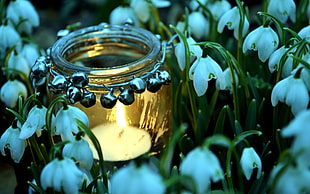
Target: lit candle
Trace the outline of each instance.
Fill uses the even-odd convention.
[[[123,127],[116,125],[100,125],[92,129],[92,131],[97,138],[100,144],[103,153],[104,161],[124,161],[132,159],[137,157],[149,151],[151,147],[151,138],[149,134],[145,130],[130,126]],[[98,159],[97,151],[94,151],[94,158]]]

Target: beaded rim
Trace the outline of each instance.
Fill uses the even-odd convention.
[[[160,67],[164,65],[166,54],[168,47],[173,46],[172,42],[175,36],[169,42],[163,41],[162,44],[162,53],[161,57],[150,71],[144,73],[139,77],[134,76],[130,79],[121,83],[107,85],[103,84],[98,85],[89,83],[88,75],[82,72],[75,72],[69,76],[64,76],[54,70],[50,55],[39,57],[32,67],[30,74],[30,79],[34,89],[36,90],[38,86],[42,85],[46,82],[48,74],[52,75],[54,78],[47,83],[48,90],[56,94],[64,93],[69,103],[73,104],[79,102],[85,107],[90,107],[96,104],[96,96],[94,92],[90,92],[87,88],[104,88],[107,92],[101,94],[100,100],[101,104],[104,108],[113,108],[117,101],[117,100],[126,105],[131,105],[134,101],[134,93],[142,93],[147,90],[153,93],[157,92],[162,87],[160,86],[170,84],[171,80],[170,74],[165,70],[160,70]],[[116,90],[120,90],[120,93],[117,97],[112,93]],[[63,35],[66,36],[69,32],[69,31]]]

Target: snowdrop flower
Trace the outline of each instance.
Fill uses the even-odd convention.
[[[21,139],[26,139],[33,135],[37,130],[37,133],[39,136],[42,129],[43,129],[46,124],[46,118],[45,120],[47,109],[47,108],[43,106],[38,106],[36,105],[29,111],[28,116],[24,124],[22,125],[21,130],[19,137]]]
[[[87,115],[81,110],[78,108],[73,106],[67,105],[66,107],[62,107],[57,113],[54,122],[55,130],[55,134],[58,135],[60,134],[63,141],[71,141],[73,137],[73,133],[79,133],[78,124],[75,119],[81,120],[79,121],[83,122],[87,127],[89,123]]]
[[[24,57],[27,61],[30,66],[31,67],[39,57],[40,55],[38,48],[38,45],[37,45],[33,43],[27,43],[29,44],[24,44],[22,48],[17,52],[21,55],[24,56]]]
[[[293,166],[292,165],[285,167],[278,167],[278,165],[273,169],[272,173],[276,175],[281,168],[285,168],[281,173],[274,186],[274,193],[288,194],[292,194],[309,193],[310,191],[310,186],[309,182],[310,178],[310,173],[309,169],[299,165]],[[278,164],[282,166],[284,165]],[[273,176],[272,179],[274,179]]]
[[[0,56],[1,58],[4,57],[8,49],[21,42],[21,39],[19,34],[12,26],[8,25],[1,25],[0,28]]]
[[[170,1],[162,0],[151,0],[151,2],[150,2],[146,0],[131,0],[130,2],[130,6],[133,10],[136,15],[142,22],[146,22],[149,20],[151,12],[150,6],[154,5],[155,7],[160,8],[168,7],[172,4],[171,3]]]
[[[238,39],[240,20],[240,14],[237,6],[234,7],[223,14],[218,23],[217,30],[220,33],[222,33],[226,25],[229,30],[234,30],[234,36],[237,40]],[[249,28],[249,23],[246,17],[244,17],[244,22],[242,32],[242,36],[243,38],[246,34]]]
[[[65,157],[63,159],[59,159],[57,158],[48,163],[43,169],[40,176],[41,185],[44,190],[48,189],[46,188],[51,188],[58,192],[64,191],[64,193],[69,194],[78,194],[79,192],[80,187],[81,187],[85,177],[84,173],[80,170],[78,168],[74,162],[74,161],[69,158]]]
[[[221,16],[229,10],[231,9],[231,7],[230,3],[226,0],[221,0],[212,2],[209,3],[208,1],[207,7],[210,11],[212,14],[213,18],[217,21],[219,20]]]
[[[298,35],[302,38],[307,40],[307,42],[310,42],[310,25],[307,26],[301,29],[298,33]]]
[[[8,68],[10,68],[21,72],[25,74],[24,75],[28,77],[31,69],[31,65],[33,64],[29,64],[25,57],[23,55],[17,54],[12,53],[9,58],[8,61]]]
[[[284,45],[273,52],[270,57],[269,60],[268,64],[270,72],[273,73],[274,71],[279,69],[279,64],[281,59],[285,54],[289,48],[286,48]],[[293,69],[293,58],[292,58],[288,56],[287,57],[283,65],[282,70],[282,77],[286,77],[290,75]]]
[[[10,126],[2,135],[0,139],[0,149],[3,156],[5,156],[5,149],[3,148],[8,148],[10,151],[11,157],[15,163],[19,163],[24,153],[26,145],[26,141],[22,139],[19,138],[20,133],[20,129],[17,127]]]
[[[161,176],[157,173],[153,171],[150,167],[144,164],[137,166],[131,162],[129,165],[121,168],[114,173],[111,178],[111,193],[116,194],[145,194],[143,193],[152,194],[164,194],[166,189]]]
[[[209,36],[209,30],[210,26],[209,22],[201,12],[197,11],[196,11],[189,14],[188,19],[189,30],[192,36],[197,39],[200,40]]]
[[[279,101],[284,103],[291,107],[291,109],[292,113],[296,116],[299,112],[301,112],[307,108],[309,100],[309,95],[306,87],[302,79],[298,78],[295,78],[294,75],[290,75],[277,83],[274,87],[271,94],[271,101],[273,106],[277,105]]]
[[[294,118],[286,127],[282,129],[281,133],[283,137],[294,137],[291,147],[289,149],[294,156],[298,156],[296,158],[297,163],[307,167],[308,168],[310,167],[310,163],[309,159],[310,155],[310,147],[309,143],[310,129],[310,110],[307,110],[303,111]]]
[[[253,169],[257,168],[258,169],[257,173],[256,178],[259,179],[261,175],[262,167],[261,159],[260,158],[252,147],[248,147],[250,148],[244,148],[242,153],[240,161],[241,167],[245,176],[247,180],[250,180],[251,176],[253,172]]]
[[[248,34],[244,41],[243,46],[243,52],[244,54],[248,50],[258,51],[258,56],[261,61],[264,62],[268,59],[273,52],[277,49],[279,42],[279,40],[278,35],[274,32],[272,28],[268,26],[269,27],[260,26]]]
[[[225,69],[223,73],[224,77],[224,80],[217,79],[216,82],[216,87],[220,89],[221,90],[232,90],[232,79],[230,69],[229,67]],[[238,85],[239,81],[238,75],[237,75],[235,71],[233,71],[234,78],[235,84],[236,85]]]
[[[208,57],[201,57],[197,58],[191,67],[189,71],[189,77],[192,81],[193,79],[194,88],[198,96],[200,96],[204,95],[207,90],[208,86],[208,81],[212,80],[210,79],[215,79],[219,80],[220,83],[218,85],[220,88],[217,89],[224,89],[225,81],[224,75],[222,70],[221,68],[216,61],[214,61],[211,57],[207,56]]]
[[[135,26],[140,26],[139,21],[136,15],[131,7],[125,6],[120,6],[118,7],[117,7],[113,10],[112,11],[109,18],[110,24],[115,25],[122,25],[128,21],[129,20],[131,20]]]
[[[189,52],[190,58],[190,62],[191,62],[197,57],[201,57],[203,52],[200,46],[198,45],[194,45],[197,43],[192,37],[188,37],[190,38],[187,38],[187,44],[189,45],[189,49],[190,53]],[[175,49],[175,53],[177,60],[179,66],[182,71],[185,69],[185,54],[186,56],[184,44],[182,40],[181,41],[181,42],[176,44]]]
[[[278,19],[283,23],[287,22],[287,21],[289,17],[291,21],[294,22],[296,21],[296,6],[294,2],[294,0],[269,0],[269,3],[267,8],[267,12],[272,15],[276,17]]]
[[[20,32],[24,32],[28,34],[31,34],[33,26],[34,27],[40,26],[39,25],[39,16],[31,2],[27,0],[16,0],[14,1],[10,1],[10,2],[7,8],[7,18],[9,18],[9,22],[13,22],[13,25],[18,26],[18,31]]]
[[[208,149],[199,147],[197,147],[188,153],[184,159],[182,161],[180,165],[180,174],[190,176],[196,184],[197,193],[201,194],[204,193],[208,193],[210,187],[211,181],[216,182],[224,178],[224,174],[217,156]]]
[[[0,92],[0,96],[2,103],[3,101],[5,105],[10,108],[14,108],[16,106],[19,96],[21,96],[25,99],[27,96],[27,89],[25,85],[21,82],[17,80],[9,80],[1,87]]]
[[[79,165],[83,168],[87,170],[90,170],[93,164],[93,154],[90,147],[88,142],[85,138],[81,136],[77,136],[76,138],[73,138],[73,140],[65,145],[63,149],[63,156],[70,158],[72,158],[79,163]]]
[[[189,7],[191,11],[196,11],[198,9],[200,5],[199,4],[196,0],[191,0],[189,4]],[[198,0],[202,5],[207,5],[205,4],[209,1],[207,0]]]

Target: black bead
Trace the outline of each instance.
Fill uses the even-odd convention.
[[[119,101],[126,105],[131,105],[134,101],[134,92],[132,90],[126,89],[122,89],[121,92],[118,97]]]
[[[95,92],[90,92],[85,90],[83,94],[83,98],[80,101],[80,102],[83,106],[87,108],[92,106],[95,105],[96,101],[96,97],[94,93]]]
[[[50,65],[50,61],[48,57],[42,56],[40,56],[35,62],[32,67],[31,69],[30,78],[33,85],[34,86],[39,86],[44,84],[45,83],[47,74],[49,70]]]
[[[139,78],[133,78],[135,79],[131,80],[129,84],[131,89],[135,92],[138,93],[143,93],[145,91],[146,85],[145,81],[143,79]]]
[[[153,93],[157,92],[161,87],[162,86],[162,82],[158,79],[156,78],[151,78],[147,80],[147,90]]]
[[[62,91],[65,91],[69,83],[68,82],[65,77],[61,75],[58,75],[54,77],[53,80],[52,80],[48,83],[48,87],[51,92],[58,93]]]
[[[171,77],[169,73],[167,71],[163,70],[164,71],[157,71],[156,76],[162,83],[162,84],[167,85],[171,82]]]
[[[107,93],[103,93],[100,98],[101,105],[105,108],[113,108],[115,105],[117,101],[117,97],[113,94],[113,91],[111,91]]]
[[[66,94],[68,101],[72,104],[73,104],[81,100],[83,96],[83,94],[79,88],[72,86],[70,86],[67,90]]]
[[[81,72],[76,72],[74,73],[73,73],[70,80],[74,86],[78,87],[82,88],[80,87],[84,87],[88,84],[89,80],[88,77],[85,73]]]

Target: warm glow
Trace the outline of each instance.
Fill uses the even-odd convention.
[[[123,127],[127,126],[126,115],[124,108],[125,107],[124,105],[120,103],[116,103],[116,121],[118,126]]]

